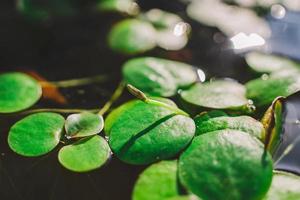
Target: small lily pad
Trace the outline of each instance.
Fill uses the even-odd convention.
[[[102,11],[110,11],[115,12],[115,11],[129,14],[130,15],[135,15],[139,13],[139,7],[135,0],[98,0],[98,8]]]
[[[253,100],[255,106],[259,107],[266,106],[270,105],[276,97],[282,96],[286,97],[294,93],[300,89],[300,80],[299,75],[295,74],[295,75],[286,76],[282,77],[271,77],[266,79],[260,78],[249,81],[246,85],[247,91],[247,97]]]
[[[192,66],[184,63],[159,58],[149,57],[142,57],[140,58],[135,58],[128,61],[123,65],[123,76],[126,82],[136,87],[146,93],[155,96],[162,96],[166,97],[175,95],[178,89],[187,87],[196,82],[197,78],[196,72]]]
[[[69,138],[84,137],[93,135],[97,134],[101,132],[104,126],[104,121],[102,116],[101,115],[85,112],[84,113],[74,114],[71,115],[67,117],[65,125],[66,135]]]
[[[279,171],[275,171],[274,174],[272,184],[269,191],[264,199],[265,200],[299,200],[300,198],[300,177],[290,173]]]
[[[181,183],[194,194],[203,199],[224,200],[224,199],[237,200],[250,200],[263,198],[270,186],[272,179],[272,160],[270,155],[264,151],[263,145],[254,137],[249,134],[240,131],[232,130],[223,130],[208,133],[196,137],[188,148],[180,155],[178,170]]]
[[[114,50],[121,53],[128,54],[133,54],[142,53],[149,50],[153,49],[156,45],[156,32],[154,28],[150,23],[135,19],[126,19],[116,24],[112,29],[109,34],[108,39],[109,46]]]
[[[226,80],[217,80],[210,82],[202,83],[198,83],[193,86],[187,90],[181,92],[180,94],[182,99],[187,103],[195,107],[199,111],[206,109],[219,109],[231,111],[246,112],[253,112],[253,107],[251,103],[245,96],[246,90],[244,86],[234,81]]]
[[[54,113],[37,113],[26,117],[13,125],[9,132],[8,139],[8,143],[11,149],[17,153],[21,155],[30,157],[43,155],[49,152],[55,148],[58,144],[60,140],[65,120],[61,115]]]
[[[238,130],[248,133],[260,139],[261,139],[264,134],[265,130],[262,124],[258,121],[251,117],[247,116],[238,116],[234,117],[224,116],[209,118],[205,116],[198,116],[194,119],[196,126],[196,135],[199,135],[214,131],[227,129]]]
[[[85,172],[93,170],[98,168],[102,166],[109,159],[110,155],[110,149],[105,139],[97,135],[90,137],[84,138],[80,140],[73,144],[64,147],[59,151],[58,158],[60,163],[66,168],[72,171],[77,172]]]
[[[0,75],[0,113],[8,113],[17,112],[28,108],[35,104],[40,98],[42,94],[42,90],[40,85],[37,81],[25,74],[16,72],[7,73]]]
[[[131,108],[125,111],[127,112],[119,112],[111,125],[107,134],[109,135],[109,143],[113,151],[119,159],[125,162],[133,164],[148,164],[163,159],[167,159],[174,156],[187,146],[194,136],[195,130],[195,125],[192,119],[186,116],[177,114],[171,109],[156,105],[151,104],[138,100],[124,104],[123,107],[124,111],[127,106]]]
[[[166,200],[172,197],[180,195],[179,190],[177,179],[177,160],[175,161],[162,161],[158,163],[154,164],[149,167],[144,171],[140,175],[134,187],[132,198],[134,200]]]
[[[246,54],[245,58],[248,65],[255,71],[261,73],[270,73],[275,72],[281,70],[285,70],[288,68],[300,68],[300,64],[298,64],[286,58],[278,56],[265,54],[263,53],[255,52],[251,52],[247,54]]]

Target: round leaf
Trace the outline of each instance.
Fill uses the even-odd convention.
[[[193,193],[205,200],[222,200],[226,199],[235,200],[246,200],[261,199],[267,192],[271,183],[272,177],[272,160],[270,155],[264,151],[263,145],[257,139],[246,133],[234,130],[224,130],[207,133],[196,137],[184,153],[180,156],[179,163],[179,177],[183,185]]]
[[[175,95],[178,89],[187,87],[196,82],[197,78],[196,72],[193,67],[184,63],[163,59],[159,58],[149,57],[143,57],[139,58],[135,58],[128,61],[123,65],[123,76],[126,82],[136,87],[144,92],[154,96],[162,96],[166,97]]]
[[[84,113],[74,114],[71,115],[67,117],[65,125],[66,135],[69,138],[84,137],[93,135],[97,134],[101,132],[104,126],[104,121],[102,116],[101,115],[85,112]]]
[[[274,78],[262,79],[264,78],[255,79],[250,81],[246,84],[247,92],[247,97],[253,100],[255,106],[259,106],[258,107],[270,105],[274,99],[280,96],[284,96],[285,97],[290,95],[294,93],[298,90],[300,89],[300,82],[299,75],[295,75],[293,76],[287,76]]]
[[[247,116],[241,116],[233,117],[225,116],[209,118],[205,116],[199,116],[194,119],[195,120],[196,128],[196,135],[199,135],[214,131],[227,129],[238,130],[248,133],[260,139],[264,134],[265,131],[263,125],[258,121],[251,117]]]
[[[151,24],[139,20],[133,19],[129,19],[121,21],[114,26],[109,34],[108,39],[109,46],[114,50],[126,54],[135,54],[144,52],[153,49],[156,45],[155,39],[156,35],[155,30]]]
[[[66,168],[72,171],[77,172],[85,172],[93,170],[98,168],[102,166],[109,159],[110,155],[110,149],[105,139],[97,135],[88,138],[84,138],[73,144],[64,147],[59,151],[58,158],[60,163]]]
[[[265,200],[296,200],[300,199],[300,177],[292,174],[290,173],[275,171],[274,174],[272,183],[271,187],[268,192],[266,198],[263,199]]]
[[[171,197],[180,195],[177,183],[177,161],[161,161],[161,162],[154,164],[149,167],[144,171],[140,175],[134,187],[133,196],[132,200],[165,200]]]
[[[248,100],[245,96],[245,90],[244,86],[234,81],[224,80],[217,80],[217,81],[202,83],[198,83],[189,89],[181,92],[181,98],[186,102],[192,105],[200,110],[207,109],[223,109],[227,110],[236,111],[248,112],[251,110],[251,106]]]
[[[0,75],[0,113],[10,113],[20,111],[29,108],[39,100],[42,94],[42,90],[40,86],[37,81],[25,74],[21,73],[14,72],[12,73],[7,73]]]
[[[10,129],[8,137],[8,143],[11,149],[17,153],[24,156],[38,156],[43,155],[49,152],[55,148],[59,143],[65,120],[61,115],[54,113],[39,113],[30,115],[19,121]]]
[[[187,146],[193,137],[195,130],[195,124],[191,118],[181,115],[177,115],[170,109],[164,107],[145,103],[136,99],[136,101],[125,104],[124,107],[128,105],[130,108],[125,112],[121,112],[114,121],[108,133],[110,137],[109,140],[110,145],[113,151],[119,158],[125,162],[133,164],[148,164],[162,159],[166,159],[174,156]]]

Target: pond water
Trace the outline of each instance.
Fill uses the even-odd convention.
[[[68,104],[62,105],[50,100],[42,99],[35,108],[53,107],[94,109],[101,107],[109,98],[121,79],[120,69],[123,62],[130,58],[113,52],[106,46],[106,36],[112,24],[125,17],[118,14],[106,14],[88,11],[84,9],[78,14],[72,17],[56,18],[43,22],[31,22],[27,20],[15,10],[15,2],[7,0],[0,3],[0,72],[13,71],[17,70],[34,72],[50,81],[78,78],[99,75],[107,76],[107,80],[86,86],[66,88],[60,90],[67,100]],[[37,200],[44,199],[67,200],[81,200],[85,199],[92,200],[129,200],[134,183],[139,174],[146,166],[136,166],[124,164],[113,157],[108,164],[102,168],[89,173],[77,174],[67,171],[57,161],[58,148],[49,154],[38,158],[27,158],[19,156],[9,149],[7,143],[7,135],[9,127],[21,116],[12,116],[0,117],[0,200]],[[144,54],[186,62],[203,69],[208,78],[215,77],[227,77],[235,79],[243,83],[249,80],[254,76],[246,66],[244,59],[233,52],[226,37],[215,28],[203,26],[187,17],[186,6],[178,1],[158,0],[144,0],[140,2],[142,9],[159,8],[176,13],[192,26],[192,36],[186,47],[178,51],[167,51],[157,48]],[[132,97],[126,91],[115,105],[122,103]]]

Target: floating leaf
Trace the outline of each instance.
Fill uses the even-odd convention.
[[[55,148],[59,143],[65,120],[61,115],[54,113],[37,113],[26,117],[13,125],[9,132],[8,139],[8,143],[11,149],[17,153],[24,156],[38,156],[43,155],[49,152]]]
[[[254,137],[244,132],[233,130],[224,130],[207,133],[196,137],[191,144],[180,157],[178,170],[180,180],[185,187],[195,194],[204,199],[222,200],[226,199],[235,200],[244,200],[261,199],[267,192],[271,183],[272,177],[272,160],[270,155],[264,152],[263,145]]]
[[[174,110],[161,106],[155,105],[138,100],[124,104],[122,110],[127,106],[131,109],[126,110],[126,112],[120,112],[116,115],[112,125],[111,124],[108,132],[110,145],[113,151],[119,158],[125,162],[133,164],[148,164],[162,159],[166,159],[174,156],[187,146],[193,137],[195,130],[195,125],[192,119],[186,116],[177,114]]]
[[[245,90],[244,86],[234,81],[224,80],[217,80],[210,82],[202,83],[198,83],[193,86],[189,89],[181,92],[181,98],[186,102],[194,107],[198,110],[201,111],[205,109],[219,109],[231,111],[246,112],[253,112],[253,107],[250,102],[245,96]]]
[[[134,187],[133,194],[133,200],[165,200],[171,197],[178,196],[180,193],[177,181],[177,160],[175,161],[162,161],[158,163],[154,164],[149,167],[144,171],[140,175]]]
[[[299,200],[300,198],[300,177],[290,173],[279,171],[275,171],[274,174],[272,184],[264,200]]]
[[[251,52],[247,54],[246,54],[245,58],[248,65],[255,71],[261,73],[270,73],[275,72],[281,70],[286,70],[290,68],[300,68],[300,65],[293,61],[283,57],[272,55],[265,54],[257,52]]]
[[[93,135],[97,134],[101,132],[104,126],[104,121],[102,116],[100,115],[87,112],[77,114],[73,114],[67,117],[65,125],[66,135],[69,138],[84,137]]]
[[[98,7],[101,11],[115,11],[129,14],[130,15],[135,15],[139,13],[139,7],[135,0],[99,0]]]
[[[197,78],[196,72],[193,67],[184,63],[163,59],[159,58],[149,57],[141,57],[132,59],[126,62],[123,67],[123,76],[126,82],[134,86],[148,94],[155,96],[162,96],[166,97],[175,95],[178,89],[181,88],[187,87],[196,82]]]
[[[264,134],[264,128],[262,124],[258,121],[251,117],[247,116],[238,116],[234,117],[224,116],[211,117],[205,116],[209,114],[205,114],[203,115],[198,116],[194,119],[196,126],[196,135],[199,135],[214,131],[227,129],[238,130],[248,133],[260,139]]]
[[[132,19],[127,19],[118,23],[114,26],[109,34],[108,39],[109,46],[114,50],[126,54],[135,54],[144,52],[152,49],[156,46],[155,35],[156,33],[154,27],[150,24],[146,22],[140,20]]]
[[[42,94],[41,86],[39,85],[37,81],[30,77],[25,74],[16,72],[7,73],[0,75],[0,113],[10,113],[20,111],[28,108],[35,104],[40,98]]]
[[[166,199],[167,200],[202,200],[200,198],[194,195],[184,195],[180,196],[173,197]]]
[[[64,147],[59,151],[58,158],[60,163],[66,168],[72,171],[77,172],[85,172],[93,170],[98,168],[102,166],[109,159],[110,155],[110,149],[105,139],[97,135],[90,137],[84,138],[73,144]]]
[[[246,85],[247,91],[247,97],[253,100],[255,106],[261,107],[270,105],[274,99],[280,96],[284,96],[285,97],[290,95],[294,93],[300,89],[300,79],[298,74],[293,75],[280,77],[271,77],[267,79],[260,78],[249,81]]]

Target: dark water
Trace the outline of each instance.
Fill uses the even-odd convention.
[[[106,45],[106,36],[112,24],[125,17],[117,14],[101,14],[85,8],[72,17],[59,17],[43,22],[31,22],[15,11],[15,2],[11,0],[0,0],[0,72],[4,72],[17,70],[34,71],[51,81],[92,76],[100,74],[107,75],[108,81],[87,86],[65,89],[60,92],[67,98],[68,104],[63,106],[51,101],[42,99],[35,107],[94,108],[100,107],[106,102],[121,79],[120,70],[122,63],[130,57],[124,56],[111,52]],[[67,200],[125,200],[130,199],[133,185],[138,175],[146,166],[134,166],[125,164],[114,158],[103,168],[89,173],[77,174],[70,172],[61,167],[57,160],[57,152],[59,148],[45,156],[37,158],[26,158],[18,156],[9,149],[6,141],[9,127],[20,117],[0,117],[0,200],[39,200],[44,199]],[[202,26],[186,17],[185,10],[185,5],[176,1],[160,0],[144,0],[139,2],[144,10],[156,7],[177,13],[192,26],[192,35],[187,47],[179,51],[173,51],[169,52],[158,48],[145,54],[187,62],[203,69],[209,77],[230,77],[245,82],[253,77],[246,66],[245,61],[239,56],[235,55],[229,47],[226,38],[215,29]],[[130,98],[129,94],[125,93],[116,104],[120,104]],[[216,37],[221,38],[218,42],[213,41]]]

